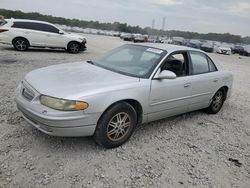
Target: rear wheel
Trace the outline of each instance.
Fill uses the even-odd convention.
[[[94,136],[96,143],[106,148],[112,148],[117,147],[121,145],[127,141],[129,139],[133,132],[137,121],[136,112],[133,107],[129,104],[125,102],[119,102],[106,111],[103,115],[98,122],[98,123]]]
[[[223,89],[221,89],[217,91],[213,97],[212,101],[210,105],[206,110],[206,112],[210,114],[214,114],[218,113],[221,109],[224,103],[226,96],[225,90]]]
[[[20,51],[26,51],[28,49],[29,45],[29,43],[27,39],[23,38],[16,38],[15,40],[14,38],[13,44],[13,48],[14,46],[15,50]]]
[[[81,48],[80,49],[80,44],[76,42],[70,42],[68,46],[68,51],[71,53],[75,54],[79,53]]]

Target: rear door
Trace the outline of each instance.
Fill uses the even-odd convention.
[[[191,97],[189,103],[188,110],[191,111],[203,108],[205,108],[209,105],[214,94],[217,90],[219,86],[220,79],[219,74],[216,67],[210,58],[205,54],[201,52],[195,51],[189,51],[189,56],[191,64],[190,82],[192,86],[191,95]]]
[[[42,30],[42,26],[38,23],[32,22],[14,22],[14,23],[12,26],[12,27],[15,31],[15,35],[17,36],[21,36],[26,38],[29,42],[31,46],[44,46],[44,42],[45,36],[43,31],[40,30]]]

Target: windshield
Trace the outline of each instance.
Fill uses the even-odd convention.
[[[124,45],[120,47],[113,50],[102,58],[93,63],[96,65],[112,71],[131,76],[143,78],[148,78],[151,74],[154,69],[162,58],[166,53],[166,51],[159,49],[148,47],[136,45]]]

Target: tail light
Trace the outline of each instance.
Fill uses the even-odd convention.
[[[8,29],[1,29],[0,27],[0,33],[8,31]]]

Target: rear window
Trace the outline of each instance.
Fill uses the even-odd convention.
[[[0,20],[0,26],[2,26],[6,24],[8,22],[5,20]]]

